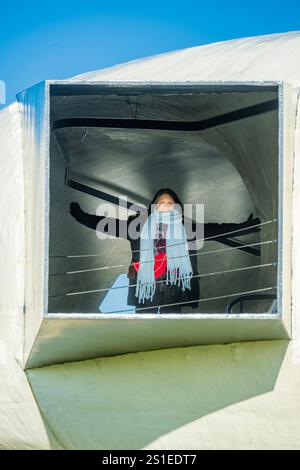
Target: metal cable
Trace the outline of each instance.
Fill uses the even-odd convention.
[[[51,276],[66,275],[83,273],[102,270],[119,268],[124,267],[129,265],[127,264],[120,264],[118,265],[114,265],[95,268],[84,269],[82,270],[71,271],[60,273],[55,273],[48,275]],[[237,246],[236,247],[232,247],[214,250],[207,251],[199,253],[198,252],[200,249],[196,250],[197,252],[193,253],[189,254],[190,257],[194,256],[198,256],[208,254],[233,250],[239,249],[241,247]],[[272,243],[276,243],[278,240],[269,240],[267,241],[248,244],[244,244],[243,247],[248,247],[266,244]],[[168,259],[174,259],[184,257],[186,256],[184,255],[181,256],[171,257]],[[139,263],[142,264],[152,262],[151,260],[147,260]]]
[[[217,235],[199,239],[186,241],[188,242],[187,243],[195,243],[199,241],[206,241],[211,239],[215,240],[216,238],[223,237],[232,233],[235,233],[247,230],[247,229],[268,224],[277,221],[276,217],[275,219],[270,219],[269,221],[263,222],[259,224],[252,225],[248,227],[244,227],[236,230],[234,230]],[[50,255],[51,258],[73,258],[90,257],[94,257],[103,256],[103,254],[89,254],[85,255]],[[143,250],[132,250],[132,253],[137,253],[143,251],[147,251],[151,249],[145,249]],[[168,246],[176,246],[182,244],[186,242],[182,242],[174,244]],[[128,253],[126,252],[117,253],[120,255]]]
[[[135,308],[135,311],[150,309],[156,308],[159,307],[159,308],[169,306],[173,306],[191,303],[208,301],[211,300],[216,300],[229,297],[236,296],[258,292],[259,292],[276,289],[276,287],[268,287],[266,288],[265,288],[249,291],[240,292],[226,295],[199,299],[197,299],[189,301],[180,302],[168,304],[156,305],[147,307],[143,307]],[[104,312],[107,313],[115,313],[126,312],[130,309],[123,310],[125,309],[121,310],[116,311],[116,310],[109,312]],[[162,313],[161,311],[160,314]]]
[[[200,274],[191,276],[191,279],[201,277],[199,278],[209,276],[232,272],[241,271],[249,269],[260,268],[270,266],[275,266],[277,265],[276,261],[271,263],[262,264],[258,265],[250,266],[215,272],[209,273]],[[116,290],[120,289],[136,287],[138,284],[133,284],[129,285],[121,286],[106,288],[98,289],[86,291],[75,292],[62,294],[51,295],[48,297],[55,297],[68,296],[86,294],[94,293],[99,292],[104,292],[112,290]],[[156,284],[160,284],[167,283],[167,280],[156,281]],[[176,281],[179,279],[180,278],[176,277]]]

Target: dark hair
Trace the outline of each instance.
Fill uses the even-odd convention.
[[[150,215],[152,206],[154,203],[155,205],[157,201],[161,195],[166,193],[170,195],[173,199],[175,203],[180,205],[181,207],[182,213],[183,215],[183,205],[180,199],[176,193],[172,189],[168,188],[162,188],[157,191],[148,207],[148,216]]]

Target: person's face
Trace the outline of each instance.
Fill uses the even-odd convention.
[[[175,201],[174,200],[169,194],[165,193],[159,197],[159,198],[156,203],[156,207],[158,211],[167,212],[173,209]]]

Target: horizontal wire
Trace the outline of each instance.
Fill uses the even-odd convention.
[[[214,239],[227,235],[247,230],[247,229],[256,227],[271,223],[277,221],[276,217],[275,219],[271,219],[268,221],[242,228],[223,233],[218,235],[212,236],[206,238],[202,238],[194,240],[189,240],[187,241],[188,245],[190,243],[195,243],[199,241],[206,241],[212,239],[216,240]],[[103,256],[103,254],[89,254],[85,255],[50,255],[51,258],[75,258],[90,257],[94,257]],[[132,254],[133,253],[152,250],[149,248],[145,248],[147,249],[136,250],[132,250]],[[187,242],[181,242],[174,244],[168,246],[175,246],[183,244]],[[122,253],[118,253],[118,255],[127,254],[127,252],[120,252]]]
[[[251,266],[244,267],[221,271],[209,273],[205,273],[191,276],[190,280],[191,279],[200,277],[204,277],[214,275],[239,271],[250,269],[259,268],[270,266],[275,266],[277,265],[276,261],[271,263],[269,263]],[[56,297],[76,295],[87,294],[91,293],[102,292],[121,289],[127,288],[127,289],[138,286],[135,284],[131,284],[129,285],[112,287],[86,291],[75,292],[63,294],[51,295],[48,297]],[[167,282],[167,280],[160,280],[155,282],[157,284],[162,284]],[[180,277],[176,277],[176,282]]]
[[[128,262],[127,264],[114,265],[95,268],[84,269],[82,270],[71,271],[60,273],[54,273],[48,275],[51,277],[55,276],[64,275],[77,274],[103,270],[108,269],[113,269],[128,266]],[[236,247],[232,247],[214,250],[207,251],[199,253],[197,252],[201,250],[201,248],[197,249],[195,253],[190,253],[189,255],[190,257],[194,256],[198,256],[208,254],[233,250],[236,250],[240,248],[239,246]],[[266,244],[272,243],[276,243],[278,240],[269,240],[267,241],[248,244],[244,244],[243,247],[248,247]],[[181,255],[179,256],[171,257],[168,259],[175,259],[185,257],[188,255]],[[142,264],[154,262],[151,260],[146,260],[138,263]]]
[[[219,296],[207,298],[197,299],[189,301],[179,302],[168,304],[157,305],[146,307],[141,307],[135,308],[135,311],[150,309],[156,308],[160,307],[173,306],[191,303],[208,301],[209,300],[216,300],[229,297],[238,296],[242,295],[247,294],[269,290],[277,289],[275,286],[274,287],[270,287],[249,291],[247,291],[230,294]],[[107,313],[111,313],[126,312],[131,309],[128,309],[124,310],[116,310],[109,312],[104,312]]]

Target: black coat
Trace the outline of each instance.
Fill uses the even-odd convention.
[[[190,259],[193,271],[193,276],[191,280],[191,290],[182,291],[182,287],[168,285],[164,282],[156,282],[156,287],[154,296],[152,301],[147,300],[142,304],[138,303],[138,299],[135,295],[136,278],[129,278],[129,284],[127,304],[137,306],[137,314],[144,308],[146,313],[151,313],[151,309],[158,305],[173,304],[178,304],[178,306],[169,307],[169,311],[178,312],[185,303],[194,309],[199,308],[200,290],[200,277],[198,272],[196,250],[194,249],[189,249]],[[233,232],[245,228],[237,233],[238,236],[260,230],[250,226],[258,223],[259,219],[249,220],[241,223],[204,223],[204,239],[211,239],[227,232]],[[139,261],[140,245],[140,238],[135,239],[131,237],[128,228],[129,224],[136,216],[130,216],[127,220],[115,219],[113,224],[108,224],[101,228],[102,232],[121,238],[127,239],[130,243],[132,255],[132,261]],[[96,231],[98,223],[106,216],[100,216],[87,213],[81,210],[80,206],[76,203],[71,203],[70,208],[70,212],[75,219],[82,224]],[[196,233],[196,223],[190,219],[185,219],[185,227],[188,241],[195,240],[195,235],[188,235]],[[137,224],[136,230],[139,234],[141,231],[141,224]],[[166,279],[166,274],[157,280],[162,281]],[[114,232],[109,228],[113,226]],[[193,231],[188,231],[189,227]],[[165,306],[164,311],[168,311]],[[231,233],[231,236],[235,234]]]

